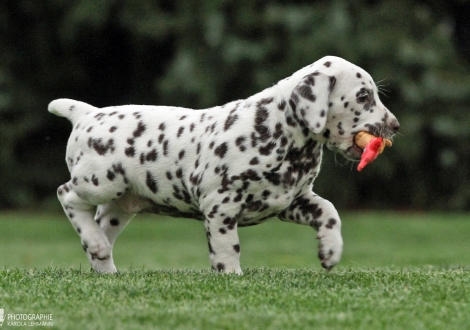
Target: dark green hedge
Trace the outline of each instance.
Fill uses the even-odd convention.
[[[402,127],[392,149],[387,150],[375,163],[359,174],[351,164],[327,151],[320,177],[316,183],[316,191],[342,208],[377,208],[470,210],[470,204],[470,124],[470,66],[457,51],[454,30],[455,5],[463,1],[341,1],[317,1],[139,0],[132,1],[106,0],[52,0],[32,1],[2,0],[0,4],[0,185],[0,208],[36,207],[53,203],[56,187],[68,179],[64,156],[70,125],[67,121],[50,115],[46,110],[49,100],[60,97],[76,98],[99,106],[131,103],[172,105],[202,108],[249,96],[325,55],[340,56],[364,68],[387,90],[381,100],[398,116]]]

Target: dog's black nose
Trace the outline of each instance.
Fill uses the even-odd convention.
[[[389,127],[390,129],[394,134],[397,133],[400,127],[400,126],[399,122],[395,119],[389,123]]]

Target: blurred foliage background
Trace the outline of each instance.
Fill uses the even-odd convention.
[[[53,99],[63,97],[79,99],[97,106],[128,104],[158,104],[203,108],[250,96],[325,55],[340,56],[364,68],[387,90],[381,101],[401,120],[401,134],[394,140],[394,146],[363,172],[357,173],[354,165],[326,150],[321,174],[315,185],[315,191],[331,201],[339,208],[362,209],[470,210],[470,30],[470,2],[462,0],[433,1],[401,0],[366,1],[246,0],[233,1],[225,0],[1,0],[0,9],[0,209],[35,208],[59,208],[55,195],[56,187],[69,179],[64,159],[66,142],[71,129],[69,121],[48,114],[46,105]]]

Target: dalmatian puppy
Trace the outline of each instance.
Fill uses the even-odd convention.
[[[328,56],[302,69],[271,87],[246,99],[203,110],[163,106],[128,105],[99,108],[76,100],[60,99],[52,101],[48,108],[49,112],[68,118],[74,126],[66,150],[66,161],[72,179],[58,188],[58,197],[68,218],[81,239],[82,245],[94,270],[105,273],[113,273],[117,271],[113,261],[112,249],[117,237],[135,214],[145,212],[197,219],[204,222],[208,243],[212,268],[220,272],[241,274],[240,261],[240,244],[236,228],[260,224],[273,216],[285,221],[314,227],[319,243],[318,255],[322,266],[329,271],[340,260],[343,244],[340,218],[333,204],[312,192],[314,180],[320,169],[323,144],[352,161],[360,159],[362,151],[354,142],[355,133],[363,131],[390,139],[400,127],[397,119],[380,101],[377,88],[368,72],[340,58]]]

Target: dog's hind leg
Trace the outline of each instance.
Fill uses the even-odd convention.
[[[98,271],[105,270],[112,270],[116,271],[113,260],[112,253],[112,249],[118,236],[129,222],[135,215],[135,213],[129,213],[125,211],[114,201],[107,204],[99,205],[95,216],[95,220],[105,234],[110,245],[110,257],[107,259],[91,258],[90,254],[86,254],[89,258],[93,268]]]
[[[94,209],[94,205],[84,199],[74,190],[75,186],[70,182],[60,186],[57,191],[58,197],[66,214],[72,225],[81,238],[82,246],[92,264],[94,260],[110,261],[104,264],[99,268],[94,268],[97,272],[112,273],[116,272],[111,256],[111,245],[108,239],[97,223],[93,218]]]

